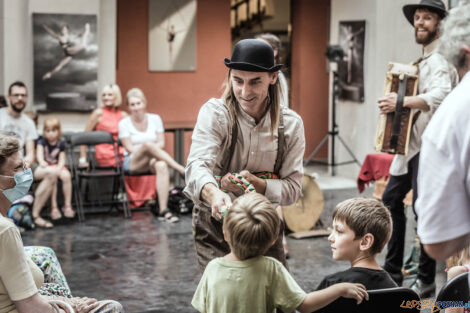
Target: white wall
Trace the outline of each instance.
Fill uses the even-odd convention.
[[[3,23],[0,27],[0,92],[6,94],[10,83],[16,80],[23,80],[28,87],[30,96],[34,94],[33,77],[33,56],[32,13],[78,14],[96,14],[98,19],[99,62],[98,77],[98,95],[104,85],[115,81],[116,55],[116,0],[11,0],[0,0],[0,18]],[[82,131],[88,119],[89,113],[55,113],[54,115],[61,119],[63,130]],[[30,97],[27,110],[32,108],[32,97]],[[44,115],[40,115],[39,124],[41,126]]]
[[[364,103],[337,100],[337,119],[340,135],[346,142],[361,164],[367,154],[374,153],[375,135],[379,112],[377,104],[377,99],[382,96],[387,63],[391,61],[403,63],[409,63],[419,58],[421,52],[420,47],[414,42],[414,30],[405,18],[402,12],[402,6],[409,3],[409,0],[331,0],[331,7],[330,44],[338,44],[339,28],[339,21],[366,20],[366,26],[364,60]],[[360,168],[354,164],[337,167],[337,174],[356,179]],[[350,160],[348,153],[338,142],[335,147],[338,151],[336,161],[342,162]]]

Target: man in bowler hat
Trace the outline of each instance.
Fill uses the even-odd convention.
[[[419,68],[419,88],[417,96],[405,97],[403,106],[412,109],[414,123],[412,127],[408,155],[395,155],[394,159],[390,168],[391,177],[382,198],[385,205],[390,209],[393,222],[393,231],[389,244],[384,269],[389,272],[394,280],[401,286],[403,278],[402,272],[406,224],[406,220],[403,199],[411,188],[413,192],[413,208],[418,195],[417,180],[421,137],[432,116],[443,100],[457,83],[457,72],[437,51],[439,44],[440,24],[447,14],[444,4],[441,0],[421,0],[420,4],[412,4],[403,6],[403,12],[407,20],[414,28],[416,42],[422,46],[422,57],[417,61]],[[428,256],[421,246],[417,279],[411,286],[422,298],[431,297],[435,291],[435,261]],[[378,104],[381,113],[388,113],[396,111],[397,93],[390,93],[379,99]]]
[[[223,59],[228,71],[225,90],[221,98],[211,98],[200,110],[192,138],[192,142],[186,168],[186,185],[185,192],[195,203],[193,214],[193,231],[198,259],[201,270],[214,258],[223,256],[229,253],[230,249],[223,236],[221,213],[230,207],[233,200],[244,192],[228,178],[230,173],[237,172],[254,186],[257,192],[265,195],[275,206],[293,204],[301,194],[301,183],[303,175],[303,158],[305,146],[304,129],[302,119],[294,111],[281,106],[281,90],[278,78],[278,72],[282,65],[274,63],[274,53],[270,45],[260,40],[252,39],[240,40],[235,46],[231,59]],[[280,229],[279,238],[266,254],[274,257],[286,265],[282,242],[282,229]],[[267,172],[263,179],[257,176],[258,172]],[[220,177],[220,184],[215,178]]]

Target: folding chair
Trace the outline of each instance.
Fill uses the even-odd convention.
[[[87,205],[94,205],[98,204],[100,207],[106,204],[112,205],[110,209],[117,208],[116,204],[122,204],[125,218],[131,217],[131,213],[128,204],[127,196],[122,178],[122,171],[119,165],[119,158],[116,145],[112,136],[109,132],[101,131],[88,131],[72,134],[71,139],[72,152],[78,146],[87,145],[87,158],[89,162],[89,168],[85,169],[79,168],[79,154],[72,153],[72,163],[75,176],[74,184],[77,191],[78,214],[80,222],[85,219],[84,212],[84,200],[82,189],[85,183],[89,183],[94,180],[113,179],[112,199],[103,201],[100,199],[97,201],[89,201]],[[99,167],[94,156],[94,147],[99,144],[112,144],[114,151],[114,155],[117,167]]]
[[[411,289],[401,287],[392,288],[375,290],[368,290],[369,300],[363,300],[361,304],[357,305],[354,299],[341,298],[333,302],[329,305],[318,311],[324,313],[324,312],[333,313],[341,312],[358,313],[401,313],[399,312],[408,313],[419,313],[420,311],[418,304],[420,303],[420,298],[418,294]]]
[[[462,302],[464,306],[470,299],[470,294],[468,276],[468,272],[459,275],[453,278],[447,282],[441,289],[438,294],[436,298],[437,303],[444,301],[455,302]],[[440,306],[442,310],[445,307]],[[433,312],[439,312],[438,310]]]

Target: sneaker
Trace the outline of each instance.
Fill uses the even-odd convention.
[[[419,295],[421,299],[432,297],[435,295],[435,290],[436,286],[434,282],[430,284],[426,284],[419,279],[415,279],[417,280],[409,287],[413,290]]]

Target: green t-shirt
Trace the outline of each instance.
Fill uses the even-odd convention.
[[[242,261],[229,261],[222,258],[213,259],[206,268],[192,300],[192,305],[199,311],[204,313],[227,312],[273,313],[277,307],[286,313],[294,311],[305,299],[306,294],[298,285],[289,273],[279,261],[271,257],[260,256]]]

